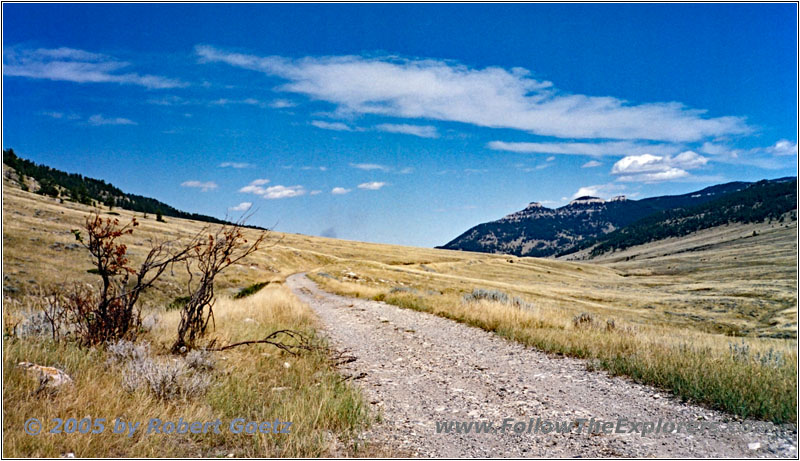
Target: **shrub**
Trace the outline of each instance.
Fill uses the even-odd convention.
[[[462,299],[466,303],[475,303],[484,300],[504,304],[521,309],[533,309],[534,307],[532,303],[530,303],[519,297],[510,298],[508,294],[498,290],[474,289],[472,293],[464,295]]]
[[[172,302],[166,306],[166,311],[177,310],[182,309],[186,304],[190,298],[189,296],[180,296],[175,298]]]
[[[158,398],[164,400],[172,400],[178,398],[188,398],[201,395],[205,392],[211,383],[211,376],[204,371],[213,369],[214,363],[207,351],[194,351],[186,356],[185,361],[175,359],[167,361],[158,361],[150,356],[150,345],[145,342],[137,344],[126,340],[120,340],[107,345],[108,359],[108,364],[118,364],[123,366],[122,385],[125,390],[133,392],[141,388],[146,388]]]
[[[588,313],[581,313],[581,314],[573,318],[573,326],[578,329],[592,327],[595,321],[593,314]]]
[[[247,287],[241,289],[234,295],[234,299],[240,299],[254,294],[259,291],[264,287],[268,285],[271,282],[260,282],[251,285]]]
[[[212,370],[215,366],[215,362],[211,353],[205,350],[198,349],[189,352],[185,357],[185,361],[188,367],[197,370]]]
[[[87,216],[85,223],[86,239],[79,230],[73,230],[76,240],[89,251],[94,268],[102,283],[100,289],[88,288],[84,285],[75,285],[62,296],[63,304],[71,323],[75,325],[80,341],[88,346],[135,335],[141,322],[140,313],[136,305],[142,292],[151,287],[158,277],[173,263],[184,261],[191,256],[191,251],[198,244],[194,241],[184,248],[172,249],[170,242],[156,244],[148,253],[138,269],[131,267],[127,254],[127,246],[119,241],[121,237],[132,234],[138,224],[135,218],[122,227],[117,218],[104,218],[95,212]]]
[[[125,363],[129,361],[142,361],[147,359],[150,354],[150,348],[149,343],[143,342],[137,345],[136,343],[126,340],[118,340],[118,341],[107,344],[106,349],[109,354],[109,363]]]
[[[213,311],[214,299],[214,280],[219,273],[248,256],[257,250],[266,237],[266,233],[262,233],[250,244],[242,232],[243,221],[229,225],[222,225],[214,234],[208,233],[206,238],[199,238],[196,244],[187,249],[187,257],[183,260],[190,278],[187,284],[189,299],[181,310],[181,318],[178,327],[177,338],[172,347],[173,354],[193,349],[197,340],[204,335],[210,321],[214,319]],[[197,280],[195,274],[199,274]]]

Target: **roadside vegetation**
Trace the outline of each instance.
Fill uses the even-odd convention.
[[[781,422],[796,422],[797,221],[765,223],[729,228],[723,239],[694,250],[593,264],[384,245],[275,233],[269,247],[255,252],[214,278],[214,319],[199,344],[216,347],[261,338],[280,329],[301,332],[302,338],[279,337],[278,342],[297,345],[307,340],[318,346],[297,355],[270,344],[254,344],[212,353],[172,354],[182,311],[188,302],[186,270],[165,270],[153,287],[140,293],[141,321],[134,337],[114,339],[110,344],[86,347],[70,341],[54,341],[50,331],[33,318],[46,284],[96,283],[99,274],[73,233],[93,207],[23,191],[6,175],[3,189],[4,343],[4,455],[55,457],[72,453],[76,456],[292,456],[381,455],[380,447],[362,446],[354,436],[371,421],[365,404],[346,378],[335,370],[336,356],[315,333],[314,316],[281,284],[289,274],[305,271],[326,290],[385,302],[454,319],[550,352],[585,358],[589,368],[603,369],[668,389],[685,398],[729,411],[733,414]],[[92,437],[80,434],[27,436],[21,429],[26,418],[88,418],[121,418],[144,422],[153,417],[203,421],[239,417],[259,419],[282,418],[295,422],[291,439],[271,435],[186,435],[171,437]],[[127,224],[135,216],[139,223],[134,234],[122,237],[133,268],[137,268],[156,241],[190,239],[207,224],[173,217],[164,222],[122,208],[98,210]],[[56,367],[70,375],[75,383],[55,391],[43,388],[19,362]],[[133,380],[135,370],[176,377],[179,391],[159,392],[158,380]],[[260,233],[245,228],[243,236],[251,242]],[[113,351],[141,349],[147,353]]]
[[[339,454],[363,454],[367,448],[354,442],[358,431],[367,426],[369,415],[360,396],[334,368],[324,348],[294,356],[271,345],[255,345],[204,355],[173,356],[169,351],[180,319],[179,311],[153,311],[147,321],[151,328],[134,343],[141,349],[140,356],[126,359],[119,346],[87,348],[68,342],[55,343],[50,338],[37,336],[4,338],[4,457],[59,457],[71,453],[78,457],[227,457],[312,457]],[[314,338],[314,315],[284,287],[278,284],[244,300],[220,299],[217,306],[217,328],[215,333],[219,341],[234,342],[261,336],[267,331],[290,329]],[[142,434],[150,418],[175,421],[222,421],[222,434]],[[38,390],[40,384],[16,364],[23,361],[53,366],[66,371],[75,383],[56,390]],[[101,434],[47,434],[52,418],[75,418],[79,421],[86,418],[106,418],[106,430]],[[225,428],[233,419],[242,417],[249,421],[293,421],[291,434],[232,434]],[[183,388],[170,380],[179,375],[182,368],[204,375],[205,385]],[[115,418],[143,423],[132,438],[110,432]],[[31,416],[40,419],[47,430],[35,437],[22,432],[23,423]],[[166,374],[168,385],[160,393],[158,371]],[[127,383],[140,378],[147,382],[133,389]],[[133,367],[129,361],[151,362],[149,367]],[[21,312],[12,307],[7,315]]]
[[[628,376],[639,382],[665,388],[688,400],[706,404],[742,417],[749,417],[779,422],[796,422],[796,393],[797,355],[791,343],[766,339],[736,338],[664,327],[652,327],[588,313],[575,313],[547,304],[510,298],[502,292],[491,299],[476,299],[472,292],[460,298],[452,295],[416,295],[399,292],[388,294],[374,288],[367,290],[353,283],[334,282],[324,277],[312,276],[321,286],[340,294],[376,299],[399,306],[448,318],[495,333],[501,336],[549,352],[587,359],[587,367],[606,370],[614,374]],[[424,286],[415,291],[425,293]]]
[[[60,230],[53,232],[32,226],[35,237],[4,227],[6,279],[3,315],[4,457],[307,457],[380,454],[379,449],[359,442],[357,436],[371,421],[362,397],[335,367],[344,358],[316,335],[314,314],[280,283],[274,283],[241,300],[231,297],[243,286],[247,287],[264,272],[247,268],[251,256],[266,249],[257,247],[265,236],[252,230],[246,237],[240,227],[208,229],[196,222],[185,228],[156,220],[142,226],[126,211],[108,217],[77,204],[70,207],[30,197],[36,209],[29,218]],[[146,425],[154,417],[164,421],[221,422],[221,434],[144,434]],[[232,434],[227,427],[236,418],[259,422],[292,421],[291,433]],[[88,433],[50,434],[55,418],[95,421],[103,417],[105,429],[101,434]],[[143,424],[132,437],[112,433],[116,418]],[[35,437],[22,431],[28,418],[38,418],[45,430]],[[4,191],[4,212],[23,213],[25,206],[13,206]],[[44,208],[60,219],[40,220]],[[48,257],[48,252],[57,257],[38,264],[33,257]],[[15,284],[25,274],[28,283]]]

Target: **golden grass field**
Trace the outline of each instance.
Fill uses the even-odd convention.
[[[223,272],[217,282],[216,330],[210,335],[222,342],[261,337],[272,330],[289,327],[314,335],[314,315],[279,283],[289,274],[305,271],[327,291],[375,299],[465,322],[547,351],[586,358],[589,365],[669,389],[684,397],[741,415],[783,422],[796,422],[797,226],[793,220],[783,225],[729,226],[698,237],[696,243],[660,242],[593,262],[575,262],[384,245],[270,232],[267,245],[240,265]],[[288,355],[266,345],[221,352],[211,388],[204,397],[168,404],[143,392],[127,393],[120,388],[121,370],[105,365],[105,351],[33,339],[4,338],[4,456],[58,456],[72,451],[79,456],[297,456],[382,454],[379,447],[360,447],[352,436],[372,418],[358,395],[319,354],[302,355],[284,369]],[[85,249],[67,249],[75,240],[70,230],[80,228],[90,208],[21,191],[5,182],[3,190],[3,223],[4,323],[9,326],[23,316],[38,285],[96,281]],[[170,445],[157,438],[126,439],[24,435],[20,427],[25,418],[64,415],[147,419],[153,415],[222,419],[242,413],[253,417],[292,416],[304,430],[287,439],[263,436],[188,437]],[[158,287],[144,298],[145,313],[159,315],[159,324],[144,336],[163,358],[174,335],[177,311],[166,311],[164,306],[181,293],[182,271],[165,274]],[[128,239],[131,258],[141,257],[153,241],[186,237],[199,231],[204,224],[168,217],[164,223],[125,210],[114,209],[123,223],[135,215],[141,224]],[[75,388],[45,400],[32,394],[36,387],[15,364],[21,360],[64,367],[75,379]],[[498,290],[534,305],[531,310],[496,302],[467,303],[462,298],[476,289]],[[249,298],[230,300],[239,289],[263,281],[276,281]],[[733,354],[731,345],[745,343],[748,352]],[[592,321],[576,324],[573,320],[582,313],[590,314]]]

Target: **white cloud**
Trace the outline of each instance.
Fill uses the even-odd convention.
[[[310,191],[309,195],[312,196],[318,195],[322,193],[322,191],[320,190],[314,190]]]
[[[240,204],[229,208],[230,211],[241,211],[243,212],[248,210],[252,207],[252,203],[250,202],[241,202]]]
[[[551,156],[546,159],[547,162],[551,162],[555,160],[555,156]]]
[[[343,195],[348,193],[352,190],[341,187],[334,187],[330,192],[334,195]]]
[[[306,192],[303,186],[297,185],[293,186],[289,186],[275,185],[277,186],[268,187],[262,195],[262,197],[269,199],[275,199],[288,198],[300,196],[304,195]]]
[[[612,166],[611,174],[618,176],[618,181],[629,182],[658,182],[687,178],[690,174],[687,170],[696,169],[702,167],[708,163],[708,159],[692,151],[686,151],[675,156],[659,156],[648,154],[623,157]]]
[[[203,182],[194,180],[190,180],[182,183],[181,182],[181,186],[185,187],[194,188],[199,188],[202,192],[206,192],[215,189],[219,186],[215,182],[211,181]]]
[[[249,193],[254,194],[266,199],[277,199],[295,197],[305,195],[306,191],[302,185],[288,186],[278,185],[267,187],[262,187],[270,182],[268,179],[256,179],[246,186],[242,187],[238,192],[245,193]]]
[[[776,144],[765,149],[767,153],[778,156],[798,155],[798,146],[796,142],[791,142],[784,139],[776,142]]]
[[[783,139],[778,141],[773,145],[766,147],[757,147],[749,149],[740,149],[732,148],[726,145],[707,142],[702,145],[699,150],[705,154],[713,156],[715,161],[734,164],[746,165],[750,165],[768,169],[775,169],[789,167],[795,164],[798,151],[797,143]],[[795,157],[790,159],[787,157]]]
[[[393,133],[407,134],[425,138],[438,138],[439,136],[437,129],[433,126],[425,126],[405,124],[381,124],[374,127],[378,130]]]
[[[250,163],[240,162],[224,162],[219,165],[219,167],[224,168],[231,167],[229,168],[239,169],[252,168],[255,166],[254,165]]]
[[[363,183],[356,186],[360,189],[369,190],[378,190],[385,186],[387,184],[384,182],[369,182],[367,183]]]
[[[96,114],[89,117],[88,122],[89,124],[94,126],[111,125],[137,125],[137,123],[129,119],[125,118],[118,117],[114,118],[107,118],[100,114]]]
[[[655,144],[624,141],[591,143],[587,142],[552,142],[546,143],[493,141],[486,144],[490,149],[520,153],[532,153],[597,156],[611,156],[634,155],[649,153],[662,154],[668,155],[680,152],[681,147],[677,145],[659,143]]]
[[[271,181],[268,179],[257,179],[252,181],[246,186],[242,187],[239,191],[241,193],[252,193],[258,195],[265,193],[265,188],[261,187],[262,186],[269,183]]]
[[[414,169],[411,167],[406,167],[397,172],[400,174],[410,174],[414,172]]]
[[[311,166],[304,166],[299,169],[306,171],[314,170],[318,170],[324,172],[328,170],[328,168],[324,166],[317,167]]]
[[[352,131],[352,128],[345,124],[340,122],[329,122],[323,121],[315,120],[310,123],[316,127],[322,129],[338,131]]]
[[[222,98],[213,101],[209,104],[214,105],[224,106],[229,105],[249,105],[263,107],[267,105],[259,100],[253,98],[239,99],[232,99]]]
[[[582,165],[582,168],[592,168],[597,167],[602,165],[603,164],[599,162],[594,160],[592,160]]]
[[[297,104],[289,100],[285,99],[278,99],[271,101],[268,105],[272,108],[278,109],[295,107]]]
[[[161,89],[187,86],[179,80],[153,75],[142,75],[135,73],[125,73],[119,72],[131,64],[117,60],[109,56],[71,48],[43,49],[34,50],[11,47],[3,50],[3,76],[10,76],[82,83],[108,83],[129,84],[143,86],[150,89]]]
[[[585,196],[589,196],[605,198],[609,198],[620,193],[626,189],[624,185],[612,183],[609,184],[595,185],[581,187],[578,191],[573,194],[572,199]],[[565,198],[561,197],[563,201]]]
[[[378,164],[366,163],[350,163],[351,167],[367,171],[378,170],[386,172],[390,170],[390,168],[386,166]]]
[[[688,108],[677,102],[634,104],[614,97],[596,97],[557,91],[550,82],[533,79],[529,71],[521,68],[506,69],[497,67],[477,69],[447,61],[429,59],[369,58],[356,56],[312,57],[296,59],[273,56],[263,57],[229,52],[210,46],[198,45],[195,49],[202,63],[217,62],[260,72],[288,80],[278,89],[334,104],[340,114],[372,114],[412,119],[419,118],[461,122],[486,127],[518,129],[536,134],[568,138],[643,139],[679,142],[696,141],[712,137],[751,132],[742,117],[707,117],[705,111]]]

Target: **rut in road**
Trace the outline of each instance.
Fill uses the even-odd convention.
[[[383,419],[363,437],[415,456],[432,457],[629,457],[633,456],[658,457],[797,457],[796,427],[749,421],[758,427],[748,430],[728,415],[698,406],[682,403],[668,393],[605,373],[587,370],[585,361],[554,356],[509,341],[485,331],[436,316],[378,302],[337,296],[320,290],[304,273],[287,278],[287,286],[317,313],[333,346],[350,352],[358,359],[341,370],[353,376],[366,374],[355,381],[373,408],[381,413]],[[719,423],[719,429],[690,434],[685,431],[642,436],[640,432],[629,432],[632,424],[620,426],[621,433],[587,435],[586,425],[580,434],[572,421],[592,420],[617,423],[620,419],[639,422],[672,423],[700,422]],[[572,428],[568,433],[516,433],[511,429],[490,433],[437,433],[436,422],[492,422],[498,428],[509,418],[515,423],[539,419],[557,423],[568,422]]]

